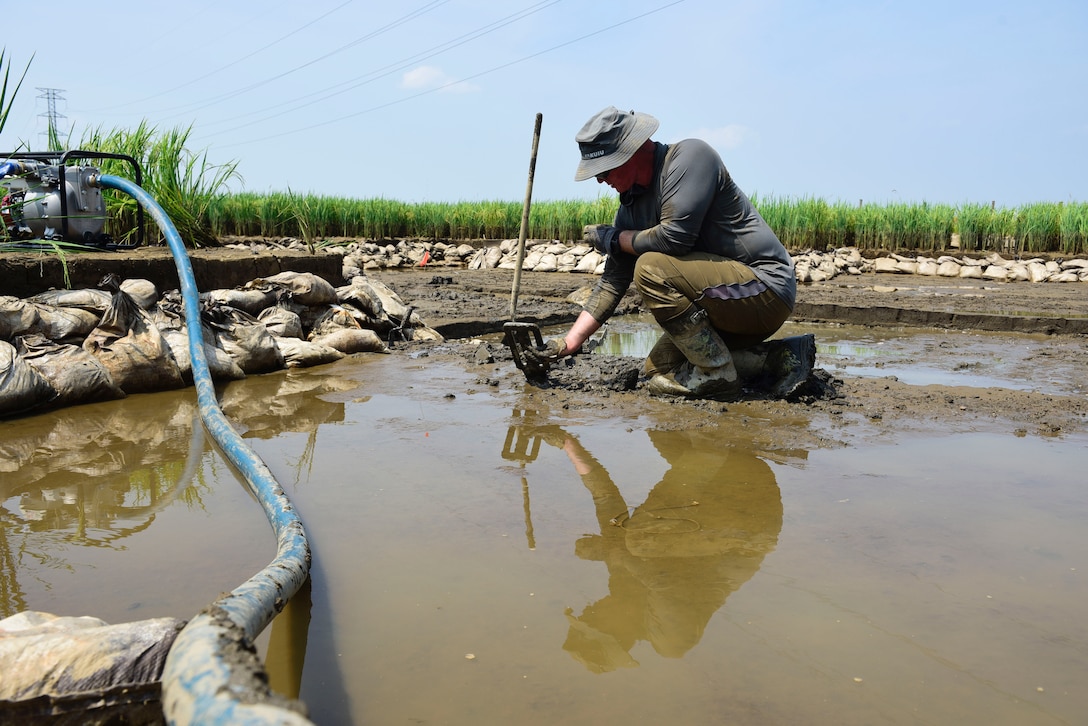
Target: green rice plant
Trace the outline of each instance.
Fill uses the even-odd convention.
[[[213,232],[219,237],[231,235],[244,236],[251,236],[256,233],[252,228],[258,216],[258,210],[261,198],[255,193],[243,193],[218,195],[210,201],[208,208],[208,222]]]
[[[406,235],[406,213],[407,205],[399,201],[380,198],[363,200],[358,203],[355,215],[355,222],[350,228],[351,234],[346,236],[361,237],[375,239],[386,239]]]
[[[160,135],[152,146],[147,160],[154,183],[153,188],[157,194],[156,200],[167,211],[175,225],[187,230],[190,242],[197,246],[219,244],[207,225],[207,209],[212,198],[220,193],[232,179],[239,178],[236,162],[214,165],[209,162],[206,152],[194,153],[188,150],[187,142],[192,126],[184,129],[174,128]]]
[[[992,204],[988,205],[971,203],[965,203],[956,210],[955,226],[960,233],[961,249],[967,251],[1001,250],[1014,241],[1017,230],[1017,217],[1016,210],[1005,208],[998,208]]]
[[[830,206],[828,216],[828,244],[834,248],[838,248],[855,245],[856,234],[855,227],[856,223],[857,207],[846,202],[838,201]]]
[[[495,200],[482,203],[481,214],[481,221],[482,233],[481,237],[494,239],[507,237],[506,230],[513,228],[520,229],[523,206],[513,202],[507,202]],[[532,207],[530,206],[530,222]]]
[[[956,223],[960,236],[961,251],[984,250],[989,244],[987,237],[992,226],[993,208],[989,205],[973,203],[966,203],[959,206],[956,215]]]
[[[1058,250],[1066,254],[1081,254],[1088,253],[1088,203],[1079,203],[1072,202],[1059,204],[1059,233]]]
[[[919,204],[894,203],[884,207],[885,226],[889,249],[924,250],[932,250],[943,249],[950,241],[956,213],[950,205],[932,205],[926,202]]]
[[[614,221],[619,205],[618,198],[611,196],[599,196],[593,200],[581,200],[573,202],[544,202],[544,217],[551,219],[550,223],[555,228],[546,233],[542,228],[533,236],[573,241],[582,241],[582,227],[593,224],[609,224]],[[555,205],[556,209],[548,209],[550,205]]]
[[[478,238],[483,235],[472,229],[469,205],[438,205],[438,210],[444,215],[449,228],[449,238],[465,239]]]
[[[795,249],[825,249],[830,242],[830,231],[831,208],[824,200],[808,197],[797,200],[773,197],[762,199],[753,194],[753,202],[764,219],[784,244]]]
[[[855,214],[855,239],[858,247],[872,249],[889,249],[894,247],[892,240],[892,231],[887,213],[884,207],[870,203],[866,203],[859,206]]]
[[[1018,208],[1016,215],[1016,231],[1015,235],[1019,249],[1028,252],[1040,252],[1055,248],[1059,245],[1060,235],[1060,223],[1061,205],[1052,203],[1037,203]]]
[[[995,209],[992,217],[989,236],[992,241],[992,249],[996,251],[1003,251],[1015,245],[1017,229],[1017,210],[1008,208],[1000,207]]]
[[[571,232],[571,228],[580,211],[577,201],[540,201],[531,206],[530,211],[528,236],[543,239],[581,239],[581,227],[576,237]]]
[[[260,236],[268,237],[289,236],[296,236],[297,230],[292,221],[290,198],[285,194],[277,192],[269,195],[261,200],[258,206],[258,220],[260,228]]]
[[[456,220],[451,218],[449,203],[434,203],[408,204],[397,202],[387,207],[387,217],[390,227],[387,237],[422,237],[428,234],[435,234],[439,236],[454,236],[451,229]]]

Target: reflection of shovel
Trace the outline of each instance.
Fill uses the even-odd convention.
[[[527,357],[524,352],[532,348],[542,348],[544,344],[539,328],[535,323],[516,323],[516,311],[529,219],[533,181],[542,120],[542,114],[538,113],[536,117],[527,186],[523,208],[511,296],[510,321],[504,324],[504,344],[510,349],[517,368],[523,371],[527,379],[538,378],[546,374],[548,367],[547,363],[540,363]]]
[[[527,439],[521,435],[521,428],[515,425],[509,427],[502,455],[503,459],[519,461],[523,470],[527,463],[536,460],[540,448],[541,437],[535,436]],[[535,539],[531,519],[529,493],[527,478],[523,474],[521,478],[526,529],[527,544],[530,550],[535,550]]]

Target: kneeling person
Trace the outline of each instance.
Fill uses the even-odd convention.
[[[647,114],[608,107],[591,118],[575,136],[582,156],[574,180],[596,179],[618,191],[621,204],[612,225],[588,225],[583,238],[607,257],[604,272],[577,320],[563,338],[550,341],[537,355],[548,363],[578,351],[613,313],[632,282],[664,333],[649,355],[644,366],[652,393],[695,398],[728,398],[738,394],[744,376],[764,372],[767,351],[757,345],[775,333],[792,313],[797,293],[794,265],[789,253],[732,178],[717,152],[704,141],[689,138],[669,145],[651,140],[659,121]],[[748,348],[749,356],[733,354]]]

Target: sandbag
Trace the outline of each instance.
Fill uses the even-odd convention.
[[[335,288],[327,281],[313,273],[286,271],[263,279],[263,282],[272,284],[283,290],[289,299],[306,306],[324,305],[338,302]]]
[[[273,306],[262,310],[258,316],[258,320],[266,326],[271,334],[276,337],[305,338],[301,318],[297,313],[280,306]]]
[[[59,307],[49,304],[20,299],[4,295],[0,300],[0,333],[4,339],[10,340],[19,335],[39,333],[52,340],[83,339],[98,323],[100,316],[95,312],[76,307]]]
[[[38,321],[28,332],[39,333],[50,340],[59,342],[64,341],[81,341],[100,323],[101,315],[96,312],[76,307],[60,307],[38,303],[30,303],[37,308]]]
[[[145,310],[150,310],[159,301],[159,294],[157,288],[151,281],[144,279],[127,279],[120,283],[120,289],[129,294],[140,307]]]
[[[406,330],[408,339],[415,342],[433,342],[440,343],[446,340],[437,330],[424,325],[420,325]]]
[[[124,398],[125,394],[113,381],[109,372],[99,360],[76,345],[55,342],[39,334],[18,337],[14,343],[19,356],[39,373],[53,388],[58,395],[53,405],[65,406]]]
[[[124,291],[117,289],[113,295],[110,307],[103,316],[101,323],[87,337],[81,347],[94,356],[107,368],[114,383],[126,393],[150,392],[182,388],[185,384],[176,361],[161,334],[145,311]]]
[[[345,307],[338,305],[330,305],[320,317],[315,320],[307,337],[310,340],[341,329],[357,329],[361,327],[359,323]]]
[[[361,328],[343,328],[314,338],[312,342],[327,346],[346,354],[365,352],[371,352],[388,353],[388,348],[375,331]]]
[[[242,289],[226,289],[214,290],[200,294],[200,300],[211,305],[226,305],[238,309],[255,316],[268,307],[275,305],[277,297],[275,286],[251,283]]]
[[[65,617],[29,611],[0,620],[0,661],[3,677],[0,681],[0,698],[4,701],[23,701],[42,696],[65,696],[86,693],[101,693],[115,687],[154,683],[160,679],[167,654],[178,633],[184,625],[184,621],[169,617],[112,625],[93,617]]]
[[[0,341],[0,417],[9,417],[25,413],[52,403],[58,396],[57,391],[31,366],[18,355],[15,347],[6,341]]]
[[[350,304],[358,309],[374,321],[380,321],[389,319],[379,297],[369,284],[367,277],[357,276],[351,280],[351,284],[335,289],[339,302]]]
[[[286,367],[291,368],[308,367],[332,362],[344,357],[344,353],[324,344],[288,337],[281,338],[277,337],[273,340],[283,356]]]
[[[308,306],[286,299],[278,302],[277,306],[294,313],[299,316],[300,321],[303,333],[303,339],[307,338],[309,333],[317,321],[326,314],[331,305]]]
[[[0,338],[10,341],[13,337],[26,333],[33,332],[38,322],[38,307],[32,303],[10,296],[0,296]]]
[[[172,291],[165,294],[154,307],[147,311],[148,316],[151,321],[160,332],[168,329],[177,330],[185,330],[186,326],[184,314],[184,307],[179,293]]]
[[[221,305],[209,307],[203,313],[206,322],[213,334],[216,346],[226,351],[246,375],[283,369],[284,365],[283,357],[272,336],[264,325],[253,316],[240,310]]]
[[[27,301],[57,307],[74,307],[96,312],[101,316],[108,308],[112,300],[112,294],[104,290],[89,288],[62,290],[55,289],[42,292],[26,298]]]
[[[239,380],[245,378],[245,373],[231,355],[214,344],[215,337],[211,330],[203,328],[203,348],[205,360],[212,379],[218,381]],[[191,355],[189,336],[186,329],[168,328],[160,331],[177,363],[183,379],[187,383],[192,383],[193,379]]]
[[[365,280],[363,284],[368,287],[378,297],[386,314],[390,316],[396,323],[400,324],[409,316],[409,325],[421,325],[422,321],[416,313],[412,312],[410,307],[400,298],[398,294],[382,282],[375,280]]]
[[[355,319],[358,323],[359,327],[374,330],[380,333],[386,333],[399,326],[387,315],[383,314],[376,318],[370,315],[358,307],[357,303],[348,300],[339,304],[339,306],[348,311]]]
[[[356,289],[356,300],[360,299],[359,295],[366,294],[380,303],[384,318],[382,325],[375,328],[381,332],[387,332],[395,328],[405,328],[422,326],[423,322],[419,315],[409,306],[390,288],[382,282],[366,278],[355,277],[349,287]]]
[[[189,340],[188,327],[184,318],[184,308],[180,295],[172,290],[164,296],[150,313],[151,318],[168,344],[186,383],[193,382],[191,354]],[[202,319],[201,324],[204,355],[212,380],[239,380],[245,377],[245,373],[229,353],[216,345],[216,338],[213,331]]]

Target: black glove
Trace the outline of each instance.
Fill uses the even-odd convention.
[[[558,361],[566,353],[565,348],[565,340],[561,339],[550,339],[542,348],[529,348],[524,351],[524,356],[539,365],[549,365]]]
[[[588,225],[583,228],[583,240],[590,244],[599,252],[607,256],[620,252],[619,239],[619,231],[614,226],[608,225]]]

